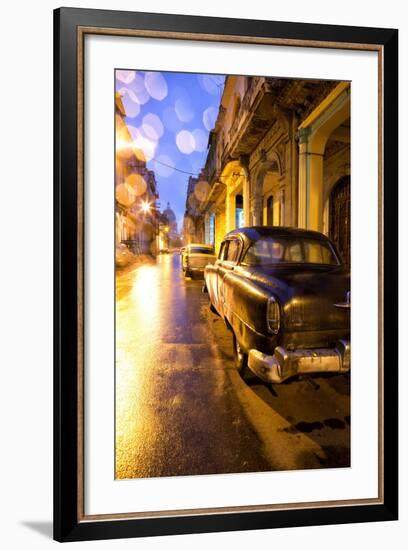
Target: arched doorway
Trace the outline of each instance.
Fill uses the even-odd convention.
[[[350,235],[351,213],[350,190],[350,176],[343,176],[334,186],[330,194],[329,203],[329,236],[335,244],[345,263],[350,267]]]
[[[277,225],[283,225],[284,217],[284,183],[282,183],[282,173],[279,155],[274,151],[270,151],[267,157],[254,174],[254,186],[252,192],[252,225],[259,225],[270,226]]]

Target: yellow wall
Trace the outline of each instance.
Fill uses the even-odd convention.
[[[226,232],[226,219],[225,208],[219,207],[221,208],[217,209],[215,221],[215,249],[217,254],[219,253],[220,245],[225,236]]]

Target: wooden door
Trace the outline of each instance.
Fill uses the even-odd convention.
[[[351,214],[350,185],[350,177],[346,176],[339,180],[331,192],[329,206],[329,236],[335,244],[345,263],[350,267],[350,236]]]

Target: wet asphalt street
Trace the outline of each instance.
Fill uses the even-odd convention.
[[[206,474],[349,466],[350,416],[349,379],[342,377],[320,378],[298,381],[272,389],[255,378],[243,381],[234,367],[230,335],[220,318],[209,311],[207,295],[201,293],[202,281],[183,278],[180,266],[180,255],[163,255],[148,264],[133,266],[117,271],[116,284],[116,475],[118,479],[141,477]]]

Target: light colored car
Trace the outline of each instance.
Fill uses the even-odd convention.
[[[182,268],[184,275],[193,278],[197,275],[203,277],[204,269],[208,264],[212,264],[216,261],[216,257],[214,247],[210,245],[198,243],[191,243],[185,247],[181,257]]]

